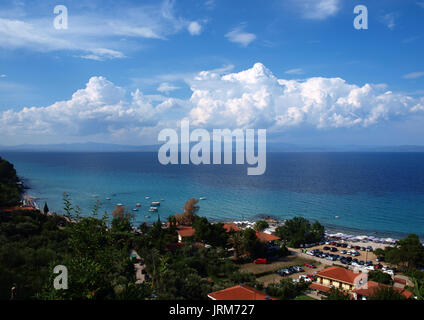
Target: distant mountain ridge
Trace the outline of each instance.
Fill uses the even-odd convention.
[[[42,152],[127,152],[157,152],[161,145],[152,145],[138,146],[100,143],[88,142],[86,143],[52,144],[50,145],[34,145],[28,144],[12,146],[0,146],[0,151]],[[267,152],[424,152],[424,146],[407,145],[395,146],[358,146],[354,145],[338,146],[306,146],[282,143],[267,142]]]

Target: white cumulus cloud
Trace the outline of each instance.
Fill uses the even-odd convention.
[[[209,129],[216,128],[266,128],[271,133],[283,132],[297,128],[307,128],[317,130],[358,127],[366,128],[379,123],[420,115],[424,112],[424,97],[416,98],[400,93],[389,91],[385,85],[367,84],[361,86],[351,84],[340,78],[313,77],[302,80],[279,79],[261,63],[256,63],[252,68],[239,72],[229,73],[227,68],[203,71],[187,80],[192,92],[191,98],[185,100],[159,95],[145,95],[138,89],[128,94],[125,89],[100,76],[90,78],[85,88],[76,91],[69,100],[60,101],[45,107],[27,107],[20,110],[8,110],[0,113],[0,137],[12,137],[15,142],[20,137],[22,143],[29,143],[27,139],[47,139],[51,137],[73,138],[90,139],[141,144],[146,143],[154,143],[160,129],[166,127],[175,128],[180,120],[189,119],[192,125]],[[177,87],[165,82],[157,89],[161,92],[170,93]],[[150,140],[140,139],[148,136]]]

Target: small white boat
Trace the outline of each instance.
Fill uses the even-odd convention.
[[[133,208],[132,211],[138,211],[138,209],[137,208]]]
[[[156,207],[160,206],[160,202],[152,202],[151,205],[151,207]]]
[[[146,196],[145,198],[146,200],[150,199],[150,196]]]
[[[161,202],[162,200],[162,202],[166,200],[164,199],[160,199]]]
[[[106,200],[111,200],[111,198],[109,197],[107,197]]]
[[[123,204],[122,203],[118,203],[118,204],[115,205],[117,206],[123,206]]]
[[[206,200],[206,197],[200,197],[199,200]]]
[[[156,207],[150,207],[149,210],[149,212],[158,212],[158,208]]]

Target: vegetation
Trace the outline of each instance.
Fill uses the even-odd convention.
[[[383,284],[391,285],[393,282],[392,278],[390,275],[379,270],[374,270],[376,271],[370,271],[368,274],[368,278],[369,280],[377,282]]]
[[[368,296],[368,300],[404,300],[406,299],[400,292],[396,290],[391,286],[381,286],[377,288],[376,288],[373,293],[369,298]]]
[[[343,291],[336,288],[332,288],[327,292],[325,300],[350,300],[352,299],[350,295],[347,293]]]
[[[308,287],[308,283],[303,281],[302,280],[296,283],[290,278],[282,278],[279,284],[270,284],[266,289],[266,293],[273,297],[278,298],[282,300],[291,300],[302,294]]]
[[[261,232],[268,228],[269,226],[268,222],[263,220],[258,220],[260,221],[256,221],[254,225],[254,230],[260,232]]]
[[[314,243],[318,242],[323,238],[325,230],[323,226],[318,222],[312,224],[306,219],[302,217],[294,217],[293,219],[287,220],[284,225],[280,226],[276,229],[276,235],[280,237],[289,246],[297,248],[304,244],[310,243]]]
[[[21,188],[18,184],[19,180],[15,169],[13,165],[0,157],[0,208],[4,207],[13,206],[18,204],[20,200]]]
[[[419,269],[424,267],[424,247],[420,241],[418,236],[414,234],[411,234],[406,238],[398,241],[394,247],[387,247],[383,250],[384,249],[379,249],[375,250],[375,254],[379,256],[383,256],[386,262],[398,265],[401,269],[406,270],[410,270]]]

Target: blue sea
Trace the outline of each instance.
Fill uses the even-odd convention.
[[[135,212],[134,225],[157,220],[157,215],[148,213],[150,202],[164,199],[158,213],[162,219],[181,211],[185,201],[190,198],[207,197],[200,204],[199,214],[213,220],[251,220],[267,215],[282,219],[300,216],[319,221],[331,230],[349,233],[401,237],[414,232],[424,239],[424,153],[268,153],[267,158],[267,170],[263,176],[247,176],[247,166],[235,165],[176,165],[162,166],[157,159],[157,153],[139,152],[100,153],[12,152],[0,152],[0,156],[12,162],[26,185],[31,188],[26,193],[37,198],[40,206],[46,201],[52,211],[63,212],[62,194],[66,192],[71,196],[74,205],[78,205],[87,215],[99,200],[103,211],[111,212],[117,203],[122,203],[131,211],[138,202],[142,205],[139,211]]]

